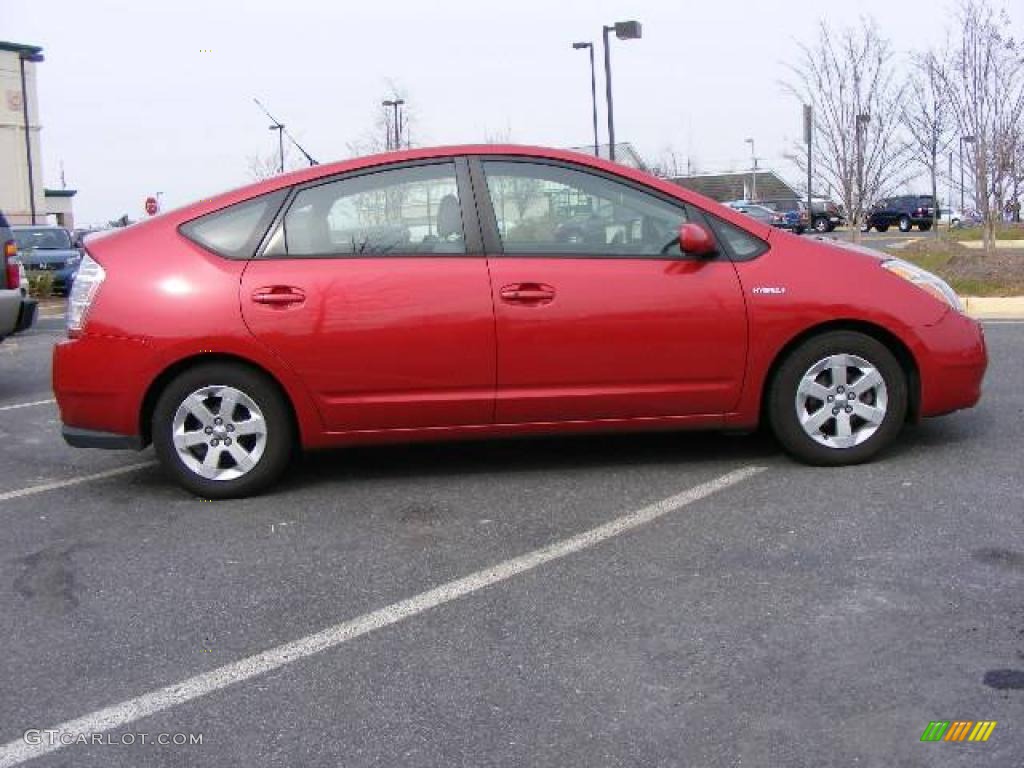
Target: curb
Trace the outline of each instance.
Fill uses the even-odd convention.
[[[1024,296],[1017,296],[1013,297],[959,297],[964,305],[965,312],[976,319],[1024,319]]]

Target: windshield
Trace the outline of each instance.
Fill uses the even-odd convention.
[[[13,233],[19,249],[23,251],[33,249],[48,250],[71,249],[71,241],[67,231],[59,228],[29,228],[27,229],[17,229]]]

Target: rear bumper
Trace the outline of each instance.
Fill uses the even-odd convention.
[[[924,348],[918,356],[921,384],[921,416],[936,416],[974,406],[981,398],[981,388],[988,361],[983,329],[980,323],[958,312],[950,310],[936,324],[917,330]]]
[[[141,339],[87,335],[55,344],[53,355],[53,385],[66,435],[70,429],[74,440],[92,439],[95,435],[135,437],[140,435],[140,414],[146,383],[152,379],[146,366],[152,364],[152,355],[148,343]],[[104,438],[96,447],[132,447],[123,445],[109,445],[113,438]],[[69,441],[73,445],[82,444]]]
[[[62,435],[64,439],[70,446],[82,448],[121,449],[142,450],[145,446],[140,435],[124,435],[108,432],[70,427],[65,424],[62,428]]]

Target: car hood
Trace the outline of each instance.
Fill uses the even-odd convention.
[[[834,248],[839,250],[861,254],[879,261],[887,261],[896,258],[887,253],[861,245],[835,239],[822,237],[818,237],[813,239],[823,246]]]
[[[19,252],[19,259],[26,266],[37,264],[47,264],[59,262],[65,262],[79,256],[79,251],[76,249],[38,249],[30,252]]]

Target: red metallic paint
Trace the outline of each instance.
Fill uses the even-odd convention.
[[[842,322],[881,330],[905,346],[920,374],[921,415],[935,415],[975,404],[987,360],[980,325],[878,265],[877,257],[779,231],[666,181],[589,156],[543,148],[485,145],[413,150],[304,169],[165,213],[112,235],[90,239],[87,248],[108,274],[79,334],[54,348],[54,387],[65,425],[128,435],[141,434],[145,397],[168,370],[208,356],[233,357],[263,369],[278,382],[293,406],[303,446],[555,432],[756,425],[767,375],[787,344],[818,327]],[[504,154],[561,159],[617,174],[699,207],[768,241],[771,250],[748,262],[641,259],[454,258],[229,261],[208,252],[178,234],[177,226],[198,216],[266,192],[356,169],[411,159]],[[291,286],[305,293],[300,304],[256,303],[252,294]],[[502,300],[502,288],[526,283],[556,295],[518,303]]]

